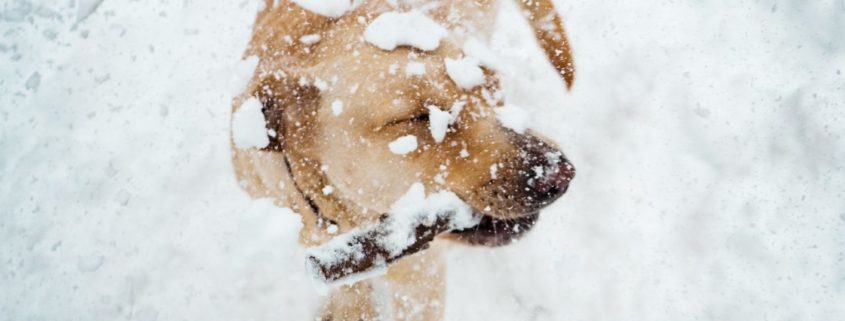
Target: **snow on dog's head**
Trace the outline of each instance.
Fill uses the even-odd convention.
[[[497,74],[502,64],[478,39],[464,37],[454,30],[473,30],[474,26],[457,26],[447,20],[450,5],[428,11],[365,13],[353,9],[338,17],[328,17],[303,9],[285,8],[271,14],[285,15],[285,19],[259,20],[250,53],[261,58],[248,94],[262,101],[268,131],[276,135],[265,149],[284,152],[289,169],[297,186],[319,214],[341,226],[362,226],[374,221],[416,181],[429,190],[449,190],[470,205],[474,212],[485,217],[490,229],[478,227],[462,233],[470,239],[498,233],[498,229],[528,230],[539,210],[563,194],[574,175],[574,168],[555,145],[531,134],[526,128],[530,119],[504,101]],[[320,41],[299,41],[304,35]],[[321,192],[330,185],[332,193]],[[289,30],[284,35],[272,30]],[[484,240],[475,243],[497,243]]]

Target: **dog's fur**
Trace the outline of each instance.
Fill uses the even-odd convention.
[[[446,238],[475,244],[500,245],[532,228],[539,210],[563,194],[575,172],[555,146],[533,135],[516,133],[500,125],[491,108],[500,104],[496,71],[485,69],[486,83],[469,91],[460,89],[447,75],[442,59],[461,57],[460,41],[467,35],[487,41],[499,5],[496,0],[399,1],[398,7],[383,1],[366,1],[340,18],[328,18],[311,12],[288,0],[275,5],[269,0],[257,17],[247,55],[259,56],[259,64],[247,90],[233,101],[233,112],[250,96],[261,100],[267,128],[271,130],[270,145],[260,150],[232,148],[234,165],[240,185],[253,197],[272,197],[279,206],[289,207],[302,216],[301,243],[307,246],[319,245],[335,235],[328,226],[338,226],[338,233],[374,223],[413,182],[422,182],[428,191],[450,189],[485,216],[479,227],[452,233]],[[334,289],[320,316],[325,320],[442,320],[444,297],[444,250],[447,240],[434,240],[428,250],[395,263],[384,277]],[[361,40],[366,25],[384,11],[407,10],[425,3],[427,15],[444,26],[465,31],[460,35],[445,39],[436,50],[427,52],[405,46],[385,52]],[[549,0],[518,0],[543,51],[569,87],[575,75],[570,50],[560,19]],[[447,109],[459,101],[465,104],[457,123],[452,125],[444,141],[437,144],[428,132],[427,105]],[[392,140],[411,133],[417,137],[420,148],[404,156],[391,153],[387,146]],[[411,60],[426,64],[425,76],[406,76],[402,69],[395,73],[388,72],[393,64],[403,67]],[[331,104],[338,99],[345,104],[341,116],[332,115]],[[319,34],[322,40],[311,45],[298,40],[304,35]],[[332,193],[323,193],[324,186],[332,186]]]

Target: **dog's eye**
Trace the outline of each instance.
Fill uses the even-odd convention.
[[[422,113],[414,114],[407,117],[402,118],[391,121],[383,126],[386,127],[408,123],[427,123],[429,120],[429,115],[426,111]]]
[[[429,115],[428,113],[424,113],[415,116],[412,118],[406,120],[404,121],[415,122],[428,122],[429,120]]]

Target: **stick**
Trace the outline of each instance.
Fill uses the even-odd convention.
[[[451,220],[453,212],[440,212],[432,222],[417,222],[409,226],[403,226],[392,221],[387,215],[383,216],[379,223],[365,229],[356,229],[336,237],[327,243],[309,250],[307,263],[315,276],[323,282],[330,283],[361,274],[384,268],[389,264],[405,256],[413,254],[428,248],[429,244],[436,236],[453,229]],[[391,243],[391,238],[395,237],[397,233],[403,233],[411,236],[412,241],[397,249],[395,242]]]

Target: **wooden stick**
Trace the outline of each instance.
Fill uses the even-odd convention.
[[[413,226],[404,228],[391,223],[389,217],[383,216],[379,223],[365,229],[357,229],[338,236],[334,239],[309,251],[307,262],[315,276],[323,282],[330,283],[357,275],[385,268],[391,263],[405,256],[413,254],[428,248],[429,244],[437,236],[450,230],[450,225],[451,212],[445,212],[437,216],[433,222],[421,222]],[[413,241],[403,248],[399,249],[392,248],[389,239],[393,233],[413,233]]]

